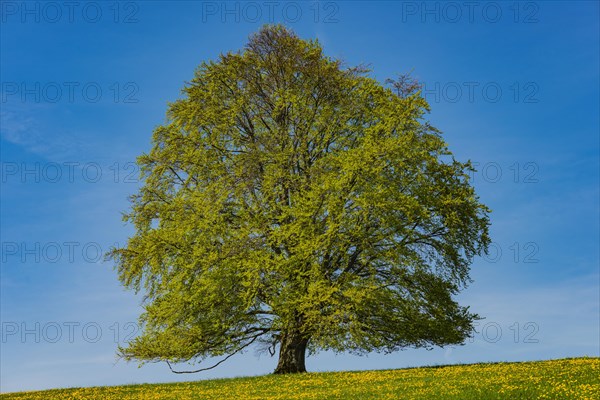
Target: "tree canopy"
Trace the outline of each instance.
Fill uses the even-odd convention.
[[[473,257],[486,251],[488,244],[489,209],[481,203],[469,181],[471,163],[456,161],[437,129],[423,119],[429,108],[416,83],[402,79],[381,84],[363,67],[351,67],[325,55],[318,41],[301,39],[286,27],[267,25],[252,36],[243,50],[221,55],[218,60],[202,63],[182,92],[183,97],[169,105],[166,122],[154,130],[152,150],[138,158],[144,180],[139,192],[131,197],[131,208],[123,217],[136,228],[124,247],[111,250],[122,284],[144,294],[143,332],[118,351],[125,359],[146,362],[200,362],[209,357],[226,358],[253,345],[273,355],[279,349],[278,373],[305,371],[305,354],[325,350],[361,353],[376,351],[391,352],[407,347],[429,347],[463,343],[472,332],[476,316],[453,298],[470,282],[469,269]]]

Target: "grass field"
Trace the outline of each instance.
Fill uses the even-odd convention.
[[[1,399],[64,399],[74,400],[177,399],[234,399],[238,400],[297,399],[475,399],[600,399],[600,358],[574,358],[546,361],[515,363],[497,363],[428,367],[407,369],[346,372],[315,373],[212,380],[167,384],[152,384],[106,387],[81,388],[2,394]]]

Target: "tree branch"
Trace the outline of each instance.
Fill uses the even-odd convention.
[[[253,338],[247,343],[215,364],[209,367],[203,368],[197,370],[189,371],[178,371],[174,370],[168,360],[165,361],[171,371],[172,372],[178,374],[187,374],[196,373],[216,368],[218,366],[233,356],[252,344],[257,338],[263,334],[263,333],[251,337]]]

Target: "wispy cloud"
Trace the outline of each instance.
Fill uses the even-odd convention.
[[[92,146],[82,138],[82,134],[76,134],[73,128],[67,125],[62,121],[57,121],[54,106],[45,104],[28,105],[19,106],[5,105],[0,113],[0,137],[4,140],[20,147],[26,152],[57,162],[72,160],[87,152]]]

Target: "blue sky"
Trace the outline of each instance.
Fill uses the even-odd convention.
[[[127,197],[139,186],[134,158],[150,148],[151,130],[164,121],[167,102],[175,100],[199,63],[223,52],[242,48],[250,34],[267,22],[283,22],[304,38],[319,38],[329,56],[342,58],[350,65],[368,63],[379,80],[409,71],[423,82],[432,111],[428,119],[441,130],[456,158],[479,163],[473,180],[482,201],[492,208],[492,248],[489,257],[476,259],[472,267],[473,284],[460,295],[461,302],[484,317],[477,334],[463,346],[431,350],[408,350],[385,356],[375,354],[363,357],[325,353],[307,359],[308,370],[368,369],[485,361],[517,361],[600,354],[599,193],[599,2],[375,2],[168,2],[155,1],[121,2],[5,2],[0,3],[1,33],[1,234],[0,307],[1,315],[0,390],[4,392],[47,388],[170,381],[271,373],[277,360],[250,351],[207,373],[190,376],[173,375],[163,363],[138,367],[115,359],[116,346],[135,333],[141,298],[121,287],[112,266],[98,255],[116,243],[122,244],[133,230],[121,222],[120,213],[128,209]]]

